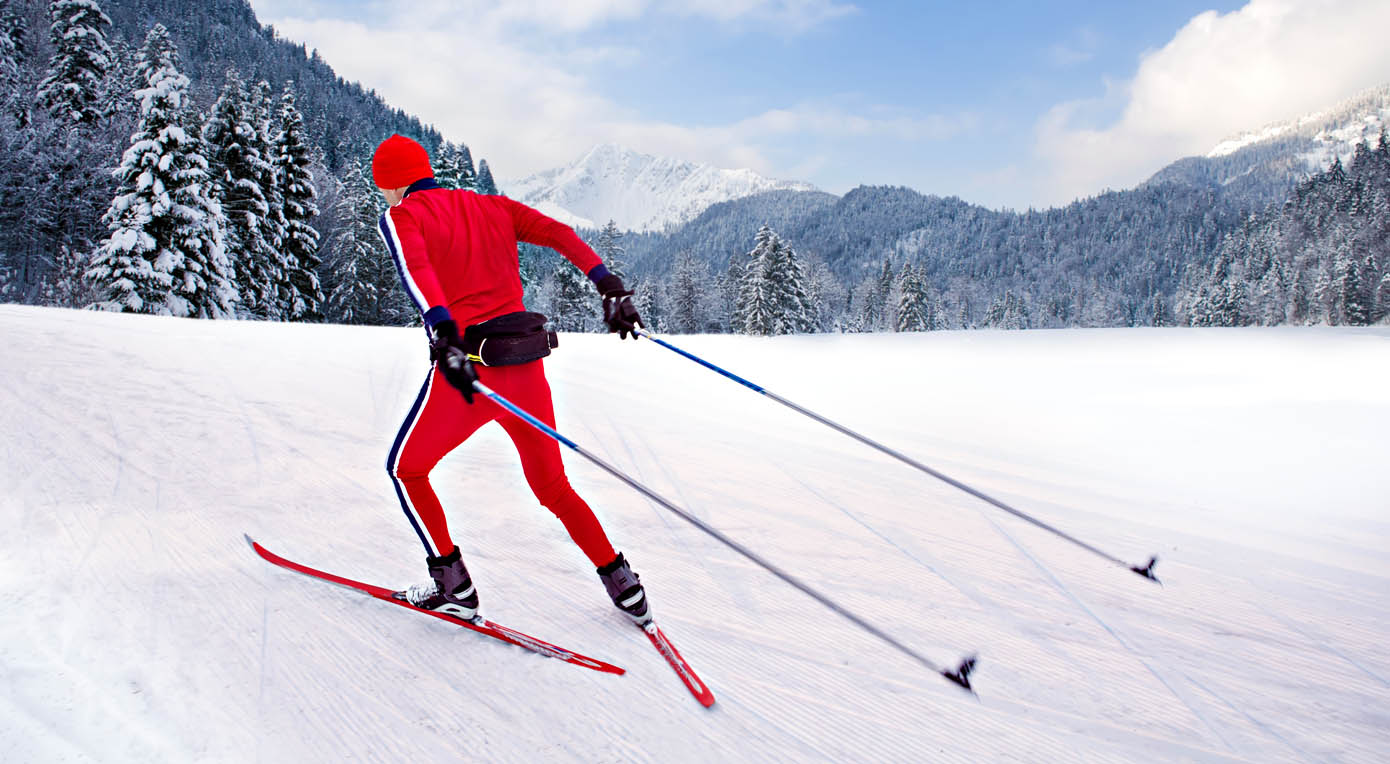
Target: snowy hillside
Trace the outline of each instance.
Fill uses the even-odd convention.
[[[1244,148],[1280,139],[1305,138],[1316,142],[1322,151],[1308,152],[1304,157],[1311,171],[1325,169],[1334,155],[1349,156],[1355,145],[1366,141],[1375,142],[1390,120],[1390,84],[1369,90],[1328,109],[1303,116],[1294,120],[1273,124],[1235,136],[1221,142],[1206,155],[1212,158],[1228,156]]]
[[[1296,183],[1324,170],[1338,157],[1346,164],[1358,144],[1369,142],[1374,146],[1381,132],[1390,122],[1390,83],[1364,92],[1341,103],[1295,119],[1254,129],[1222,141],[1204,156],[1181,159],[1155,174],[1145,185],[1176,182],[1214,189],[1229,200],[1243,204],[1248,210],[1259,210],[1271,203],[1282,202]]]
[[[434,479],[491,618],[627,668],[621,678],[562,664],[268,565],[245,546],[243,532],[296,561],[396,587],[423,578],[422,551],[383,472],[386,451],[426,372],[419,330],[176,320],[0,305],[0,519],[0,762],[681,761],[1382,761],[1390,745],[1390,559],[1389,330],[1096,330],[758,338],[697,336],[671,339],[1127,559],[1160,553],[1161,588],[1113,567],[646,342],[566,335],[548,364],[561,431],[942,663],[978,649],[977,702],[568,453],[569,474],[647,583],[659,620],[719,698],[713,710],[700,709],[642,636],[612,609],[585,559],[524,488],[516,458],[498,427],[488,427],[439,466]]]
[[[771,190],[816,190],[809,184],[772,180],[745,169],[722,169],[692,162],[643,154],[615,144],[597,145],[572,165],[540,173],[519,181],[501,184],[506,193],[574,226],[598,229],[612,218],[622,230],[657,231],[689,221],[711,205]]]

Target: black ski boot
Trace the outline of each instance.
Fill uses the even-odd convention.
[[[619,553],[613,561],[606,565],[597,569],[598,574],[603,582],[608,593],[617,608],[624,612],[636,625],[643,626],[652,620],[648,602],[638,576],[632,571],[623,555]]]
[[[417,607],[449,614],[471,621],[477,614],[479,601],[474,585],[462,560],[459,548],[455,546],[449,554],[441,557],[426,557],[433,583],[412,586],[403,593],[406,600]]]

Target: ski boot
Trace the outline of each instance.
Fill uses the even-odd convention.
[[[623,555],[619,553],[612,562],[596,570],[615,606],[623,612],[638,626],[645,626],[652,618],[645,592],[637,575],[632,571]]]
[[[445,613],[467,620],[477,617],[479,601],[474,585],[462,560],[459,548],[455,546],[449,554],[441,557],[426,557],[433,583],[414,585],[401,594],[406,601],[419,608]]]

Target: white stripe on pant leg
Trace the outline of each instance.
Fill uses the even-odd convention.
[[[431,533],[416,509],[411,499],[410,494],[399,475],[399,464],[404,454],[416,427],[423,418],[431,397],[436,373],[433,366],[430,373],[425,394],[415,418],[401,443],[391,470],[392,479],[398,483],[399,492],[407,509],[411,514],[415,524],[424,538],[427,547],[431,552],[431,556],[437,557],[441,556],[441,551],[436,548]]]

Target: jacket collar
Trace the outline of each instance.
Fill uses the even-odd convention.
[[[428,177],[416,181],[409,186],[402,197],[403,199],[407,197],[411,194],[417,191],[441,188],[433,177]]]

